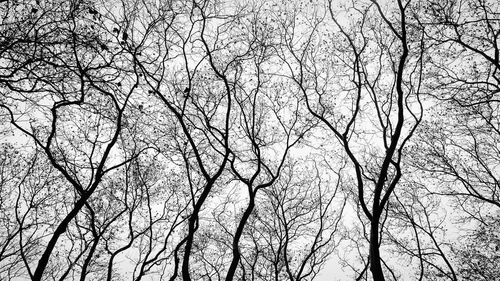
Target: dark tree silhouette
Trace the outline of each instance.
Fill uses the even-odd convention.
[[[346,270],[346,279],[366,280],[431,279],[492,279],[496,272],[490,261],[496,260],[494,227],[498,225],[499,189],[498,185],[499,127],[498,123],[500,6],[495,0],[433,1],[421,0],[262,1],[182,0],[152,1],[27,0],[23,1],[0,1],[0,251],[0,279],[65,280],[311,280],[319,277],[321,269],[336,262]]]

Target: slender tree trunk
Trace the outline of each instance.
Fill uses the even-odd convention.
[[[191,281],[190,274],[189,265],[192,248],[194,241],[194,237],[196,230],[197,232],[198,226],[199,214],[203,205],[209,194],[214,183],[216,178],[221,174],[219,173],[215,178],[209,179],[207,184],[204,190],[200,196],[197,202],[189,219],[188,234],[186,237],[186,244],[183,258],[182,269],[182,279],[185,281]],[[225,161],[224,164],[225,167]]]
[[[58,240],[61,235],[66,232],[67,227],[71,221],[77,215],[84,205],[89,196],[84,196],[77,202],[72,210],[58,226],[55,231],[50,240],[38,263],[37,267],[31,281],[40,281],[46,268],[49,261],[50,256],[55,247]]]
[[[87,274],[88,268],[91,262],[92,262],[92,258],[94,254],[100,239],[99,238],[101,237],[95,236],[94,237],[94,241],[87,257],[84,262],[83,267],[82,265],[81,276],[80,281],[85,281]]]
[[[372,272],[372,276],[374,281],[385,281],[380,257],[379,244],[379,216],[375,215],[374,211],[374,215],[371,221],[370,240],[370,247],[369,251],[370,261],[370,271]]]
[[[186,240],[186,244],[183,258],[182,269],[182,279],[185,281],[191,281],[189,269],[189,262],[194,238],[194,234],[196,230],[196,226],[198,218],[198,211],[195,210],[189,219],[189,223],[188,234]]]
[[[250,194],[250,202],[241,219],[235,234],[233,241],[233,258],[226,277],[225,281],[232,281],[237,268],[239,262],[241,258],[241,254],[239,250],[239,242],[241,237],[243,233],[244,228],[255,206],[254,200],[255,194]]]

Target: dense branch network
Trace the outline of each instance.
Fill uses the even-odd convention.
[[[15,1],[0,2],[0,279],[46,280],[320,280],[335,267],[335,278],[348,280],[451,279],[495,280],[500,242],[494,231],[499,224],[500,190],[499,178],[500,4],[491,0],[436,1],[404,0],[289,1],[151,0],[131,1]]]

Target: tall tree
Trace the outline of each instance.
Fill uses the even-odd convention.
[[[384,5],[376,1],[356,1],[352,3],[336,3],[329,1],[327,13],[319,8],[312,14],[303,18],[305,30],[313,30],[304,36],[299,28],[293,28],[300,23],[292,17],[283,26],[282,36],[287,45],[288,57],[284,60],[288,62],[290,74],[304,94],[306,105],[312,115],[323,123],[327,129],[331,131],[349,158],[354,172],[357,200],[365,217],[369,223],[369,246],[368,263],[374,280],[384,280],[383,260],[380,251],[382,240],[384,213],[402,175],[401,165],[405,147],[421,120],[422,108],[419,98],[422,78],[423,47],[421,33],[412,26],[408,16],[410,3],[402,1]],[[328,13],[330,19],[323,21]]]
[[[112,52],[108,46],[109,35],[95,31],[95,26],[99,26],[100,18],[92,4],[80,1],[66,2],[55,1],[44,3],[12,3],[8,1],[2,17],[1,76],[1,109],[15,129],[29,139],[33,148],[44,153],[48,165],[60,174],[63,183],[39,187],[45,189],[51,194],[57,194],[60,200],[59,209],[45,214],[50,220],[47,228],[30,234],[38,239],[42,245],[36,252],[37,262],[25,260],[26,271],[32,280],[41,280],[47,267],[51,267],[49,274],[55,278],[58,274],[50,264],[53,252],[65,247],[67,239],[72,240],[72,233],[69,229],[83,209],[93,212],[88,204],[91,197],[112,172],[135,157],[125,158],[115,152],[123,126],[123,118],[128,102],[138,83],[138,72],[132,67],[125,69],[116,67],[117,60],[123,58],[120,46]]]

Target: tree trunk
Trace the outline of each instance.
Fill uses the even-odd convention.
[[[385,281],[380,257],[379,246],[379,217],[374,215],[371,221],[370,242],[370,250],[369,254],[370,258],[370,271],[372,272],[372,276],[374,281]]]

